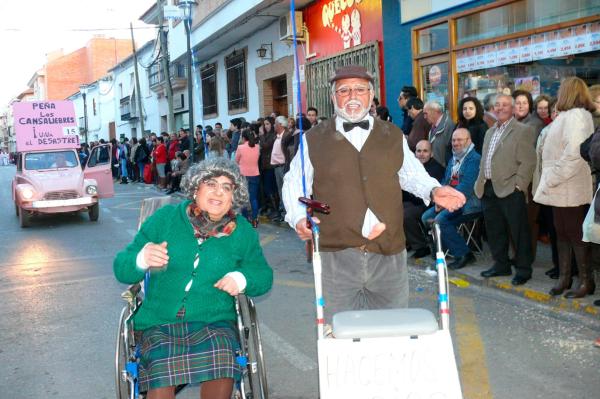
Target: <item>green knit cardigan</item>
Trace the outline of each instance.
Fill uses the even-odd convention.
[[[143,330],[158,325],[181,322],[194,321],[209,323],[220,321],[236,321],[234,297],[212,286],[228,272],[237,271],[242,273],[248,282],[244,293],[250,296],[257,296],[266,293],[272,287],[273,271],[264,258],[257,233],[243,217],[237,216],[237,227],[230,236],[216,238],[212,236],[199,245],[185,210],[191,201],[185,201],[177,205],[168,205],[161,208],[145,221],[132,242],[122,251],[117,254],[113,264],[114,273],[118,281],[129,284],[140,282],[144,277],[145,272],[136,267],[136,257],[147,242],[160,243],[166,240],[169,258],[169,262],[165,270],[152,269],[143,304],[134,317],[135,330]],[[183,320],[175,317],[182,306],[186,306]],[[193,265],[196,254],[199,254],[199,263],[195,271]],[[184,290],[190,279],[194,280],[188,293]]]

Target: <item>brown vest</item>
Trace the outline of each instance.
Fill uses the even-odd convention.
[[[321,235],[320,248],[325,251],[334,251],[366,245],[367,251],[387,255],[397,254],[405,249],[405,238],[403,228],[403,218],[402,195],[398,173],[403,163],[403,135],[400,129],[393,124],[375,119],[374,126],[360,152],[335,129],[335,119],[330,119],[312,128],[306,135],[310,160],[314,168],[313,193],[316,200],[324,202],[331,206],[331,214],[325,215],[319,214]],[[361,232],[367,208],[371,210],[381,222],[386,224],[386,230],[375,240],[369,241],[363,237]]]

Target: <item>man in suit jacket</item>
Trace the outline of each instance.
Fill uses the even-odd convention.
[[[439,102],[431,100],[425,103],[423,113],[424,118],[431,126],[428,139],[432,143],[433,153],[433,158],[445,167],[447,163],[447,159],[449,154],[449,145],[452,134],[455,125],[449,116],[443,110],[442,106]]]
[[[434,219],[440,226],[443,247],[449,250],[455,259],[448,267],[453,270],[462,268],[476,260],[462,236],[457,231],[461,223],[472,220],[481,213],[481,201],[476,197],[473,187],[479,173],[481,156],[477,153],[471,140],[470,132],[464,128],[458,128],[452,134],[452,157],[448,163],[444,178],[441,184],[450,186],[464,194],[467,200],[462,208],[453,212],[449,212],[436,206],[423,213],[422,220],[425,226],[429,225],[428,221]]]
[[[425,119],[423,113],[423,109],[424,105],[421,99],[414,97],[407,101],[406,106],[408,111],[408,115],[413,121],[412,127],[410,132],[402,131],[407,137],[407,141],[411,151],[416,151],[417,145],[421,140],[428,140],[428,136],[431,126]]]
[[[491,268],[481,273],[482,277],[507,276],[512,274],[508,254],[510,233],[514,242],[516,254],[515,261],[516,274],[512,281],[512,285],[521,285],[527,282],[531,277],[533,257],[530,230],[527,220],[526,200],[528,187],[531,182],[536,162],[534,143],[536,134],[532,127],[517,122],[513,116],[514,99],[510,96],[501,94],[496,97],[495,112],[498,120],[495,126],[488,130],[484,140],[479,175],[475,184],[475,194],[482,199],[483,212],[494,264]]]

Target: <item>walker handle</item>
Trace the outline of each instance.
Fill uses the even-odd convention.
[[[305,197],[300,197],[299,201],[307,206],[307,213],[306,224],[307,228],[312,230],[313,226],[311,219],[315,211],[326,214],[330,214],[330,208],[328,204],[321,202]],[[311,264],[314,247],[313,249],[313,241],[309,239],[306,243],[306,250],[307,262]]]

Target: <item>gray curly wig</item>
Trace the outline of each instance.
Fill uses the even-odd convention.
[[[247,205],[249,197],[246,179],[241,174],[238,165],[234,162],[225,158],[218,157],[213,159],[205,160],[197,164],[191,166],[183,177],[181,183],[181,188],[188,198],[192,200],[200,184],[204,181],[222,176],[225,176],[231,179],[235,186],[232,202],[232,210],[238,211],[243,207]]]

